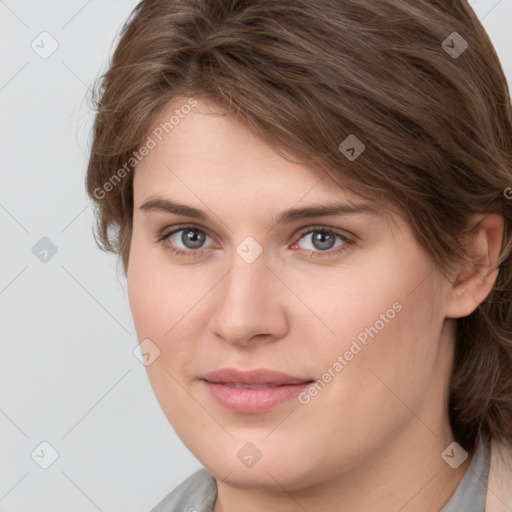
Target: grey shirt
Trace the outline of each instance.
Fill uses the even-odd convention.
[[[151,512],[212,512],[217,494],[216,480],[204,469],[200,469],[185,480],[161,501]],[[487,491],[487,485],[489,469],[489,454],[483,445],[479,445],[476,450],[472,461],[459,485],[449,501],[439,512],[485,512],[485,502]]]

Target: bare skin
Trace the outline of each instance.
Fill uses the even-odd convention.
[[[201,101],[139,164],[134,175],[134,215],[128,274],[129,298],[139,340],[150,339],[161,350],[160,357],[146,369],[161,406],[177,434],[219,483],[215,512],[247,512],[257,510],[287,512],[331,510],[395,512],[440,510],[452,495],[470,463],[471,455],[454,470],[440,456],[454,440],[447,414],[447,391],[454,349],[455,319],[470,314],[489,293],[498,273],[489,271],[486,277],[463,271],[446,279],[429,257],[402,216],[393,214],[391,222],[370,202],[370,211],[306,218],[276,225],[277,216],[285,210],[329,203],[369,204],[316,170],[290,162],[273,151],[233,117],[214,115]],[[332,379],[316,394],[290,399],[262,413],[235,412],[214,400],[201,377],[207,372],[228,367],[242,370],[271,369],[314,381]],[[490,215],[482,219],[474,234],[475,246],[485,267],[493,268],[500,246],[503,226],[501,217]],[[156,198],[170,200],[202,210],[206,220],[143,206]],[[156,243],[157,236],[181,228],[203,236],[203,245],[184,245],[182,230]],[[250,441],[262,457],[248,468],[236,454]],[[378,331],[350,355],[352,343],[372,326]],[[264,251],[249,264],[237,250],[240,244],[249,253],[259,246]],[[331,249],[317,242],[321,230],[330,231]],[[332,367],[340,354],[346,362],[338,372]],[[180,102],[175,102],[161,117],[166,120]],[[172,248],[186,252],[179,258]],[[247,245],[250,236],[258,245]]]

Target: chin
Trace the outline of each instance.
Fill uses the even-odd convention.
[[[264,436],[268,434],[267,430],[252,446],[247,437],[240,439],[231,439],[224,444],[216,443],[213,451],[211,445],[190,447],[194,454],[203,465],[216,479],[236,488],[247,488],[263,490],[282,490],[283,487],[290,491],[299,490],[311,486],[316,477],[321,477],[322,466],[321,461],[313,461],[311,455],[301,454],[300,443],[295,444],[283,438],[278,438],[265,440]],[[310,466],[305,465],[305,461],[310,461]]]

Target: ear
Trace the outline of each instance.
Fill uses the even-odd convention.
[[[473,312],[485,299],[490,293],[498,275],[498,262],[502,247],[504,228],[504,218],[497,214],[487,214],[471,216],[468,228],[467,239],[467,253],[473,260],[474,264],[471,269],[466,266],[458,271],[448,293],[448,297],[445,314],[446,318],[459,318],[467,316]]]

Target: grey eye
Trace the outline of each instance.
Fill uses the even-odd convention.
[[[185,249],[196,249],[201,248],[205,241],[208,236],[207,234],[197,229],[193,228],[183,228],[176,231],[169,235],[169,239],[172,244],[180,247],[180,243]]]
[[[316,229],[318,230],[312,230],[302,236],[301,240],[309,238],[310,242],[310,247],[305,247],[305,249],[310,250],[327,251],[331,249],[335,246],[336,240],[338,238],[343,241],[342,237],[338,234],[332,231],[324,230]]]

